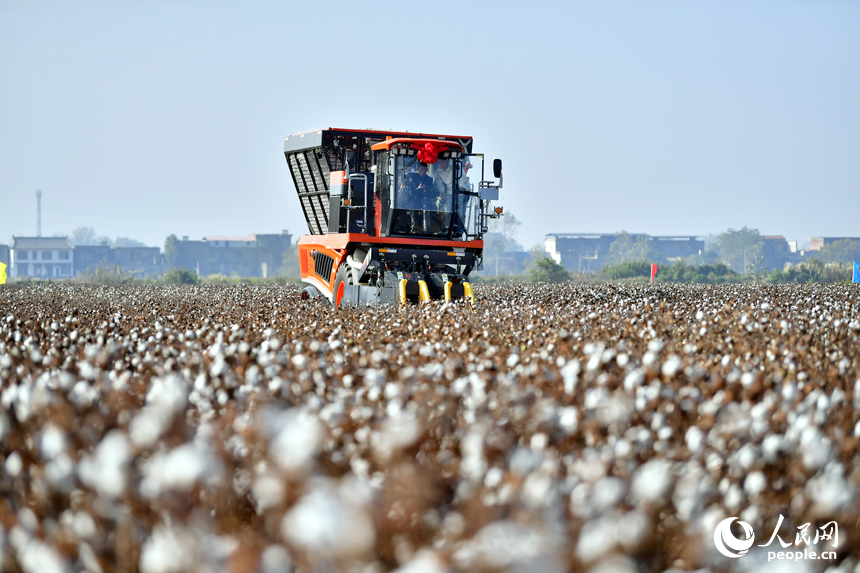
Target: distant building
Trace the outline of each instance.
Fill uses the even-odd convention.
[[[796,241],[789,242],[784,236],[778,235],[768,235],[761,237],[763,245],[761,254],[764,258],[764,263],[771,269],[781,269],[786,262],[798,262],[801,258],[797,254]],[[794,243],[793,251],[791,243]]]
[[[520,246],[516,241],[506,241],[503,235],[497,232],[484,233],[483,270],[479,274],[486,276],[500,276],[519,275],[523,274],[530,254],[522,250],[508,250]]]
[[[6,245],[0,245],[0,261],[8,266],[10,263],[10,247]]]
[[[700,255],[704,254],[705,248],[704,237],[698,236],[650,236],[652,248],[661,254],[668,261],[686,260],[695,255]]]
[[[279,234],[263,234],[243,236],[206,236],[201,240],[191,240],[186,236],[177,241],[177,254],[174,266],[187,268],[202,276],[217,274],[267,278],[276,276],[282,267],[284,252],[292,247],[292,236],[286,230]]]
[[[11,272],[8,276],[19,278],[27,277],[49,279],[69,278],[73,276],[74,249],[66,237],[14,237],[10,247],[11,259]]]
[[[208,249],[208,243],[203,240],[189,240],[189,236],[183,236],[181,240],[177,240],[177,252],[176,259],[171,266],[179,267],[183,267],[196,272],[200,276],[211,274],[215,272],[209,270]]]
[[[79,245],[74,247],[75,255],[75,264],[74,273],[78,274],[93,270],[106,264],[112,266],[113,256],[111,247],[106,243],[99,245]]]
[[[292,248],[292,236],[287,230],[283,230],[280,234],[257,234],[257,259],[260,266],[261,276],[265,278],[273,277],[277,275],[283,265],[284,252]]]
[[[816,251],[820,250],[825,246],[841,240],[848,240],[860,244],[860,237],[812,237],[810,241],[809,251]]]
[[[75,247],[75,265],[74,270],[75,274],[90,272],[101,266],[107,266],[111,268],[118,265],[123,271],[129,272],[140,278],[157,276],[163,269],[163,258],[158,247],[112,247],[106,244],[101,245],[83,245]]]
[[[546,234],[545,250],[551,258],[568,269],[583,272],[595,272],[605,264],[612,244],[617,238],[616,234],[561,234]],[[636,242],[644,238],[649,238],[652,251],[658,253],[663,260],[658,262],[671,262],[689,259],[690,256],[704,254],[704,238],[697,236],[650,236],[646,234],[628,234],[632,241]]]
[[[258,265],[257,252],[257,239],[255,235],[241,237],[217,236],[205,236],[202,241],[208,245],[208,261],[207,268],[210,274],[236,275],[244,277],[258,277],[263,275]]]

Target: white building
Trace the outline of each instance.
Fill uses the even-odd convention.
[[[68,242],[67,237],[14,237],[10,249],[11,254],[10,277],[26,277],[50,279],[71,278],[74,273],[74,247]]]
[[[208,243],[209,247],[228,248],[253,248],[257,247],[257,239],[255,235],[252,235],[243,237],[227,236],[207,236],[202,239]]]

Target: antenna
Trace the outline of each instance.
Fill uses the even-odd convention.
[[[40,189],[36,189],[37,209],[37,237],[42,237],[41,228],[41,197],[42,193]]]

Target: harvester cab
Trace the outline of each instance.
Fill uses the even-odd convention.
[[[489,219],[501,217],[502,207],[490,207],[502,185],[501,160],[493,161],[494,180],[484,180],[484,156],[472,152],[472,137],[329,128],[285,138],[285,156],[310,233],[301,237],[298,247],[302,281],[307,284],[302,297],[323,296],[335,305],[461,299],[473,300],[469,274],[482,268],[483,240]]]

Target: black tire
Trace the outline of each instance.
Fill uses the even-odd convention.
[[[353,286],[353,277],[348,264],[344,261],[337,270],[333,287],[333,293],[332,306],[337,307],[338,305],[338,294],[341,284],[348,286]]]

